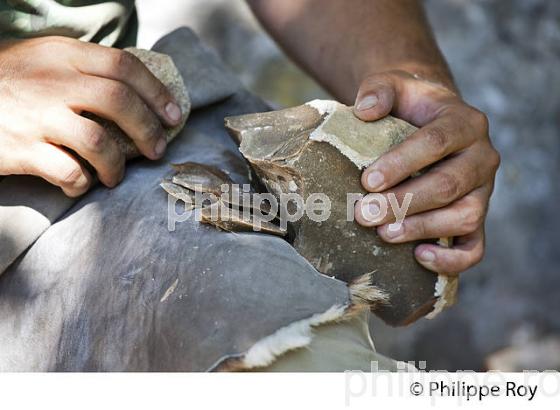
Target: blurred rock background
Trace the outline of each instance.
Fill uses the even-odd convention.
[[[507,370],[560,368],[560,247],[557,240],[560,230],[560,218],[555,214],[560,204],[560,34],[560,0],[426,0],[425,4],[438,41],[450,65],[465,99],[489,115],[493,142],[503,157],[487,224],[487,255],[480,265],[462,275],[459,304],[432,321],[424,320],[405,329],[391,329],[375,319],[372,324],[372,332],[378,351],[400,360],[426,361],[428,369],[477,370],[492,368]],[[251,90],[278,107],[296,105],[315,98],[326,98],[327,94],[285,57],[275,44],[261,29],[243,0],[137,0],[140,20],[139,46],[149,47],[162,35],[181,25],[189,25],[210,45],[216,49],[223,59]]]

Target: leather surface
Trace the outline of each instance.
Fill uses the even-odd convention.
[[[233,97],[193,111],[185,128],[169,147],[167,155],[161,161],[135,160],[128,165],[126,179],[114,190],[98,186],[77,201],[55,221],[0,277],[0,370],[65,371],[205,371],[225,357],[239,355],[260,339],[291,323],[325,311],[332,306],[348,304],[348,291],[344,283],[318,273],[284,240],[259,233],[225,233],[191,219],[177,224],[175,231],[169,232],[167,224],[168,195],[158,186],[162,178],[170,173],[169,163],[196,161],[218,166],[228,172],[237,183],[248,183],[248,168],[222,125],[225,116],[265,110],[266,106],[257,98],[239,88]],[[183,74],[188,73],[182,65],[189,62],[176,56],[184,51],[184,28],[161,42],[158,51],[170,53]],[[22,180],[20,190],[33,189]]]

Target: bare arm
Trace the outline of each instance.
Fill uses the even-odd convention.
[[[451,236],[456,238],[453,249],[447,249],[429,242],[418,246],[415,251],[416,259],[429,269],[441,273],[456,274],[480,262],[484,251],[484,223],[500,157],[490,142],[488,122],[484,114],[462,101],[453,82],[452,77],[432,35],[420,2],[416,0],[248,0],[256,14],[271,34],[299,64],[321,82],[334,95],[345,103],[355,102],[354,109],[356,116],[365,121],[377,120],[390,113],[421,128],[403,143],[381,157],[363,172],[362,184],[367,191],[384,195],[394,193],[401,204],[406,193],[413,193],[413,198],[404,221],[401,225],[394,224],[394,215],[381,216],[374,195],[366,195],[356,206],[356,221],[362,225],[376,228],[379,235],[387,242],[397,243]],[[410,180],[409,175],[428,169],[422,176]]]
[[[293,59],[297,62],[335,96],[346,103],[352,103],[363,78],[370,73],[399,69],[411,72],[454,88],[451,75],[434,39],[425,18],[423,9],[418,0],[247,0],[251,7],[264,26]]]

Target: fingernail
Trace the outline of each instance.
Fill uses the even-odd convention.
[[[175,123],[179,121],[181,118],[182,113],[180,107],[176,104],[171,102],[166,105],[165,110],[167,115],[169,119],[170,120]]]
[[[374,203],[364,203],[366,204],[362,204],[362,214],[364,218],[365,219],[370,222],[375,222],[379,216],[380,212],[380,210],[379,206]]]
[[[384,176],[381,172],[377,171],[373,171],[367,175],[367,180],[368,188],[372,190],[375,190],[383,185],[384,181]]]
[[[422,261],[427,262],[431,262],[435,261],[436,257],[435,253],[431,251],[425,251],[421,253],[420,258]]]
[[[394,223],[389,225],[388,225],[385,231],[386,232],[386,236],[392,239],[396,238],[400,236],[404,233],[404,224],[402,223]]]
[[[160,138],[157,143],[155,147],[155,153],[157,157],[161,157],[165,151],[167,144],[167,142],[165,138]]]
[[[374,107],[378,104],[378,97],[375,95],[369,95],[361,99],[361,101],[357,104],[356,108],[358,111],[362,111],[373,108]]]

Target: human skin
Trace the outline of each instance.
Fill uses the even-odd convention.
[[[420,2],[415,0],[247,0],[251,7],[264,26],[293,59],[297,62],[338,99],[354,106],[355,115],[364,121],[374,121],[390,113],[419,127],[407,140],[381,157],[362,173],[362,185],[369,192],[386,196],[393,192],[401,204],[406,193],[413,193],[413,198],[403,223],[399,226],[391,225],[395,217],[390,211],[385,218],[376,218],[379,209],[372,193],[356,203],[355,216],[358,223],[375,229],[386,242],[395,243],[454,236],[454,247],[448,248],[431,243],[420,244],[415,250],[416,259],[429,270],[453,276],[478,263],[484,255],[484,224],[500,158],[490,141],[488,121],[484,114],[464,102],[454,84],[451,74],[432,34]],[[419,171],[425,171],[420,177],[408,178]]]
[[[63,37],[44,37],[36,39],[7,41],[0,42],[0,175],[27,174],[39,176],[60,187],[68,196],[78,196],[87,191],[93,180],[92,173],[84,166],[85,160],[93,167],[100,181],[107,186],[113,187],[124,177],[125,157],[101,125],[80,115],[84,110],[117,123],[135,143],[142,154],[151,159],[161,158],[166,148],[165,126],[175,126],[181,121],[181,110],[168,90],[135,56],[120,50]]]
[[[375,203],[367,196],[356,205],[356,220],[362,225],[374,227],[384,240],[396,243],[422,239],[455,236],[455,244],[451,250],[427,243],[416,247],[416,257],[420,263],[435,272],[455,274],[479,262],[484,252],[484,221],[500,157],[489,142],[487,117],[462,101],[443,58],[434,40],[419,2],[414,0],[248,0],[259,19],[290,55],[341,101],[355,104],[355,114],[363,120],[372,121],[391,113],[420,127],[419,131],[364,171],[362,181],[365,189],[373,193],[395,193],[400,203],[407,192],[414,194],[406,219],[397,231],[388,229],[394,215],[378,220],[365,217],[377,213]],[[100,181],[111,188],[124,176],[124,157],[100,125],[79,115],[85,110],[116,122],[133,140],[144,155],[152,159],[161,157],[165,148],[163,125],[174,126],[180,121],[181,113],[168,91],[136,58],[122,51],[59,37],[47,37],[39,39],[0,42],[0,175],[29,174],[40,176],[60,187],[71,197],[86,192],[92,182],[92,176],[79,157],[92,164]],[[408,176],[427,167],[427,172],[411,181]]]

